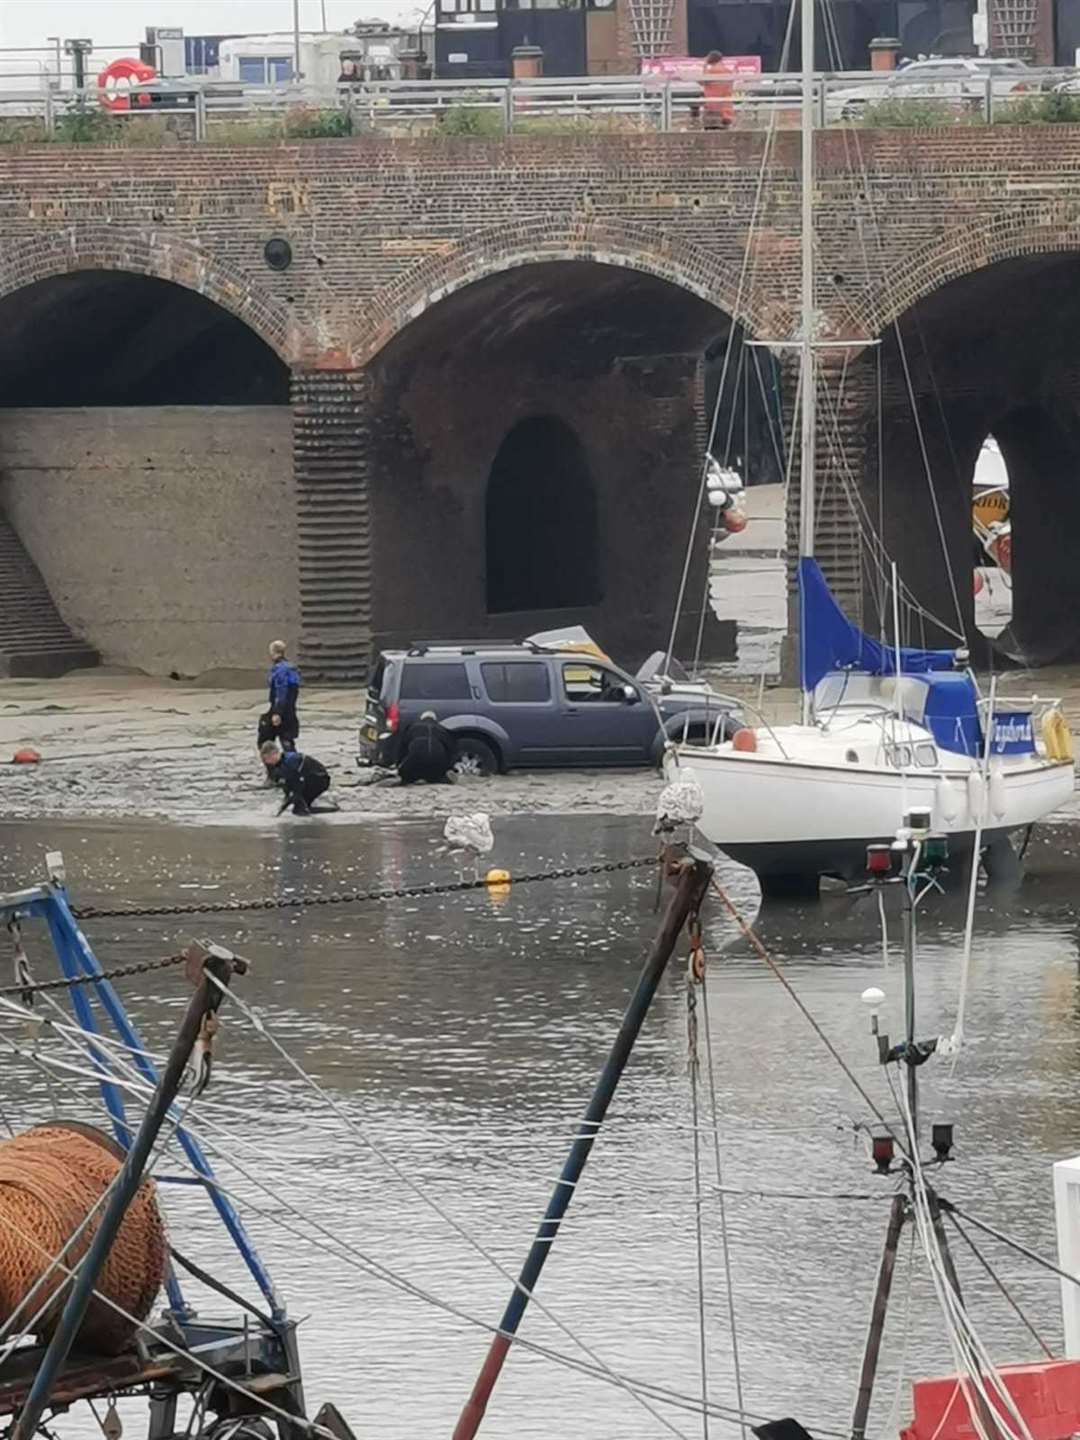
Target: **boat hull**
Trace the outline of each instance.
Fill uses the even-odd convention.
[[[905,812],[917,807],[931,811],[934,829],[949,836],[954,849],[970,848],[981,820],[983,843],[991,843],[1046,816],[1073,796],[1074,778],[1072,763],[1035,760],[1007,770],[995,768],[988,779],[975,772],[931,770],[903,773],[876,768],[807,763],[717,749],[711,751],[684,749],[666,761],[668,778],[695,779],[705,799],[699,829],[717,847],[764,878],[830,875],[845,879],[864,871],[866,846],[892,840]]]

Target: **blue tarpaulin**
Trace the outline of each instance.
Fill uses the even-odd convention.
[[[832,594],[816,561],[808,557],[799,560],[799,579],[801,606],[800,623],[800,672],[802,688],[811,692],[830,671],[854,669],[871,675],[890,675],[896,673],[896,649],[868,636],[848,619]],[[954,670],[954,652],[950,650],[930,650],[900,647],[900,673],[917,674]]]

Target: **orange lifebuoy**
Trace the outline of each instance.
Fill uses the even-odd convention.
[[[756,733],[750,728],[741,728],[735,732],[732,741],[732,748],[737,751],[751,753],[757,750]]]
[[[120,57],[110,62],[98,75],[99,102],[109,111],[123,111],[131,108],[131,97],[127,89],[119,89],[116,82],[125,81],[129,84],[142,84],[154,79],[156,75],[154,67],[134,57]],[[143,106],[150,104],[150,95],[141,94],[136,97],[138,105]]]

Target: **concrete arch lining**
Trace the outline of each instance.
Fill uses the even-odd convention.
[[[136,274],[162,280],[196,292],[247,325],[287,365],[296,359],[291,317],[285,307],[255,286],[233,265],[174,239],[162,239],[152,232],[148,236],[127,234],[116,228],[78,225],[3,247],[0,251],[0,300],[26,287],[60,275],[83,271],[111,271]]]

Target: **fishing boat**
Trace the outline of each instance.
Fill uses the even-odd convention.
[[[917,648],[902,644],[901,616],[909,597],[891,565],[891,638],[885,613],[879,639],[866,634],[844,614],[814,557],[817,479],[815,471],[820,351],[851,350],[873,342],[818,340],[814,253],[814,85],[812,52],[804,48],[802,86],[801,324],[798,336],[771,344],[799,352],[800,452],[798,597],[801,715],[799,724],[746,726],[729,738],[718,730],[711,745],[669,745],[663,762],[667,778],[694,781],[704,797],[699,832],[725,853],[756,871],[765,894],[815,895],[822,876],[846,878],[858,870],[867,844],[889,840],[898,815],[911,805],[925,806],[957,850],[1007,846],[1009,835],[1049,815],[1073,795],[1073,745],[1058,699],[1001,697],[981,694],[964,643],[954,650]]]

